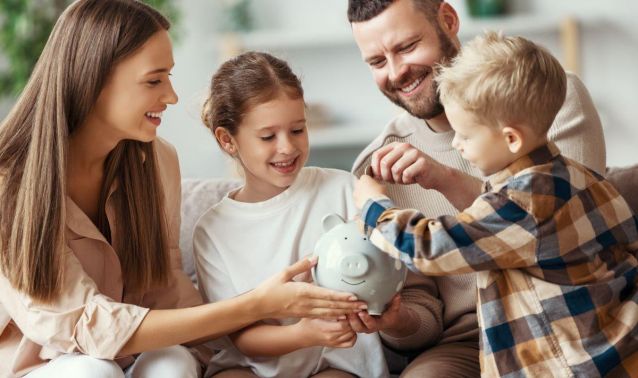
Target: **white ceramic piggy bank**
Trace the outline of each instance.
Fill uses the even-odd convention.
[[[335,290],[353,293],[361,300],[366,302],[368,306],[368,312],[373,315],[381,315],[392,298],[403,286],[407,272],[404,264],[379,250],[360,232],[356,222],[345,222],[338,214],[330,214],[323,218],[322,222],[325,233],[319,240],[315,246],[314,255],[318,257],[318,262],[312,272],[315,282],[320,286]]]

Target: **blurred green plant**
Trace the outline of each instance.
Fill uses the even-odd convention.
[[[42,51],[55,22],[64,9],[70,4],[73,0],[0,0],[0,97],[15,97],[22,91]],[[174,26],[178,23],[180,14],[176,4],[177,0],[142,0],[157,9],[170,19]],[[175,37],[175,31],[179,28],[173,28],[172,33]]]

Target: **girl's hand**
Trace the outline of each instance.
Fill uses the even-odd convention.
[[[349,348],[353,346],[357,340],[357,336],[350,326],[347,320],[343,319],[337,320],[329,320],[304,318],[294,325],[299,333],[300,339],[305,343],[304,347],[320,346],[336,348]]]
[[[259,306],[257,310],[262,312],[262,318],[328,318],[335,319],[367,308],[366,304],[360,301],[352,294],[333,291],[302,282],[292,282],[293,277],[310,270],[317,262],[316,258],[300,260],[264,282],[254,289],[251,294],[255,296]]]
[[[361,209],[365,204],[368,199],[376,199],[383,196],[386,196],[386,190],[384,186],[371,177],[367,175],[362,175],[355,183],[353,194],[355,205],[357,208]]]

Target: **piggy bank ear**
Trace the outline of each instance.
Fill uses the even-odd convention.
[[[322,224],[324,232],[326,232],[339,225],[345,223],[345,220],[340,216],[336,214],[330,214],[325,216],[322,220]]]

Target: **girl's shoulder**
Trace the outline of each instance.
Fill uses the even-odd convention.
[[[351,172],[343,170],[331,168],[311,167],[305,167],[302,171],[300,176],[306,180],[311,181],[316,185],[325,183],[326,184],[345,184],[350,185],[354,183],[355,177]]]

